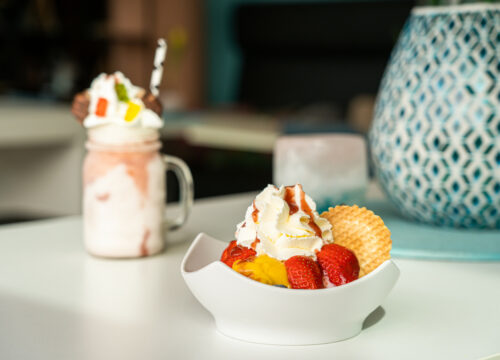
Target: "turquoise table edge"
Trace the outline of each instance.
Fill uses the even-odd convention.
[[[390,230],[393,243],[391,255],[396,258],[404,258],[430,260],[473,261],[500,261],[500,230],[487,230],[440,227],[420,223],[404,218],[390,202],[386,200],[368,201],[363,205],[373,211],[383,219],[386,225]]]

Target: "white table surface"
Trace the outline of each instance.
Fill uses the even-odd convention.
[[[421,261],[395,259],[401,271],[401,277],[386,301],[369,318],[360,336],[341,342],[323,345],[286,347],[252,344],[227,338],[216,332],[212,318],[189,292],[180,274],[180,262],[191,241],[199,231],[203,231],[222,239],[232,240],[236,222],[243,218],[245,209],[254,195],[244,194],[197,201],[187,225],[182,229],[169,235],[170,244],[163,254],[149,258],[133,260],[106,260],[94,258],[85,253],[81,239],[81,218],[75,217],[0,227],[0,359],[239,359],[477,359],[500,351],[500,263],[480,263]]]

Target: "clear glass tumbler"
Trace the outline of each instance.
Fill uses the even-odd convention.
[[[343,204],[351,205],[356,204],[360,205],[364,203],[366,190],[368,183],[368,166],[366,142],[362,136],[353,134],[312,134],[310,135],[293,135],[280,137],[275,144],[274,153],[274,169],[273,176],[275,185],[292,185],[296,183],[302,184],[304,189],[316,202],[319,212],[326,211],[328,207]]]

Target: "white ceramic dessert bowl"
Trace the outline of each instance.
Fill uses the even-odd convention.
[[[181,271],[185,281],[195,297],[214,317],[217,329],[223,334],[233,338],[251,342],[282,345],[301,345],[327,343],[347,339],[360,333],[363,322],[369,314],[379,306],[394,286],[399,276],[399,270],[392,260],[388,260],[367,276],[345,285],[328,289],[312,290],[298,290],[281,288],[263,284],[248,278],[232,270],[219,260],[222,252],[228,244],[200,232],[188,250],[181,264]]]

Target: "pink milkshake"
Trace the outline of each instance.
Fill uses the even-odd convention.
[[[136,257],[152,255],[163,250],[165,232],[170,227],[164,219],[165,205],[166,171],[172,169],[178,175],[181,185],[181,197],[184,207],[181,217],[174,222],[175,226],[181,225],[185,220],[192,202],[192,179],[188,168],[180,159],[160,155],[159,129],[164,124],[156,111],[161,111],[161,105],[155,97],[140,88],[133,86],[123,74],[118,72],[111,75],[102,74],[93,81],[90,89],[76,97],[73,106],[73,111],[88,130],[87,153],[83,167],[83,219],[84,241],[87,251],[93,255],[107,257]]]

